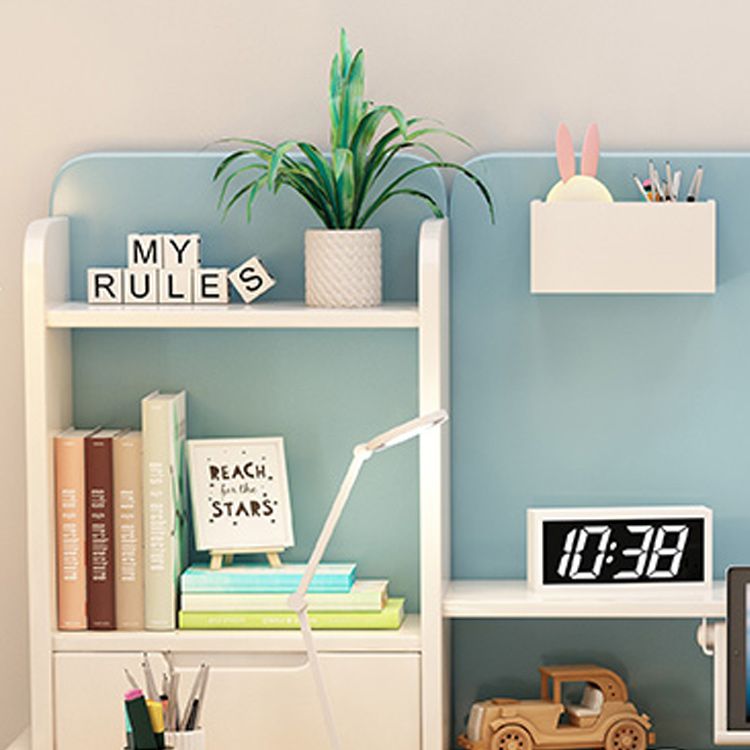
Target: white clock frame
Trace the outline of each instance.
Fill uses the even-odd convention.
[[[634,590],[642,594],[650,591],[661,595],[665,590],[704,590],[712,585],[713,575],[713,534],[712,511],[709,507],[701,505],[676,505],[672,506],[648,506],[566,508],[527,508],[527,581],[529,588],[544,595],[559,593],[567,595],[574,591],[580,596],[597,596],[603,593],[624,595]],[[703,571],[703,582],[678,582],[672,581],[644,583],[592,584],[579,583],[573,584],[545,584],[543,580],[543,524],[547,521],[573,521],[602,520],[621,521],[635,518],[640,519],[700,518],[704,520]]]

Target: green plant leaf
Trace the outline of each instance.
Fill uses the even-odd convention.
[[[420,190],[407,188],[401,188],[388,193],[382,200],[378,206],[374,208],[372,212],[368,211],[362,221],[358,223],[356,228],[363,228],[367,220],[372,214],[376,210],[389,200],[399,195],[407,195],[419,198],[429,206],[432,211],[435,218],[444,218],[445,215],[436,200],[426,192]]]
[[[218,201],[217,202],[217,207],[220,208],[223,203],[230,185],[239,176],[254,170],[265,170],[267,166],[261,163],[254,163],[240,168],[229,174],[223,182]]]
[[[276,184],[276,178],[281,165],[287,152],[299,146],[295,140],[287,140],[280,144],[274,149],[268,170],[269,179],[268,180],[269,188],[276,192],[278,188]]]

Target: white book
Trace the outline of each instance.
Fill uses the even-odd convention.
[[[185,565],[187,528],[185,514],[185,472],[184,449],[186,432],[185,421],[185,393],[161,394],[154,392],[143,399],[141,405],[142,415],[144,531],[145,629],[150,630],[172,630],[176,628],[177,593],[179,576]]]
[[[187,612],[289,612],[288,601],[289,594],[271,593],[267,594],[231,593],[183,593],[181,599],[181,610]],[[306,597],[310,611],[321,612],[331,612],[380,611],[385,607],[388,597],[388,580],[357,580],[348,593],[308,593]]]

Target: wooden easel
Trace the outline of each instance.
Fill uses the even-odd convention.
[[[220,570],[224,564],[228,565],[232,565],[234,560],[234,556],[238,554],[265,554],[271,568],[281,568],[283,564],[278,554],[283,551],[283,547],[274,549],[262,550],[255,549],[251,550],[230,550],[210,551],[210,570]]]

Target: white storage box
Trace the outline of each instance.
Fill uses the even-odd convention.
[[[596,294],[611,293],[655,294],[696,293],[714,293],[716,284],[716,201],[667,203],[627,202],[602,203],[594,202],[544,202],[537,200],[530,204],[530,289],[534,294],[568,293]]]

